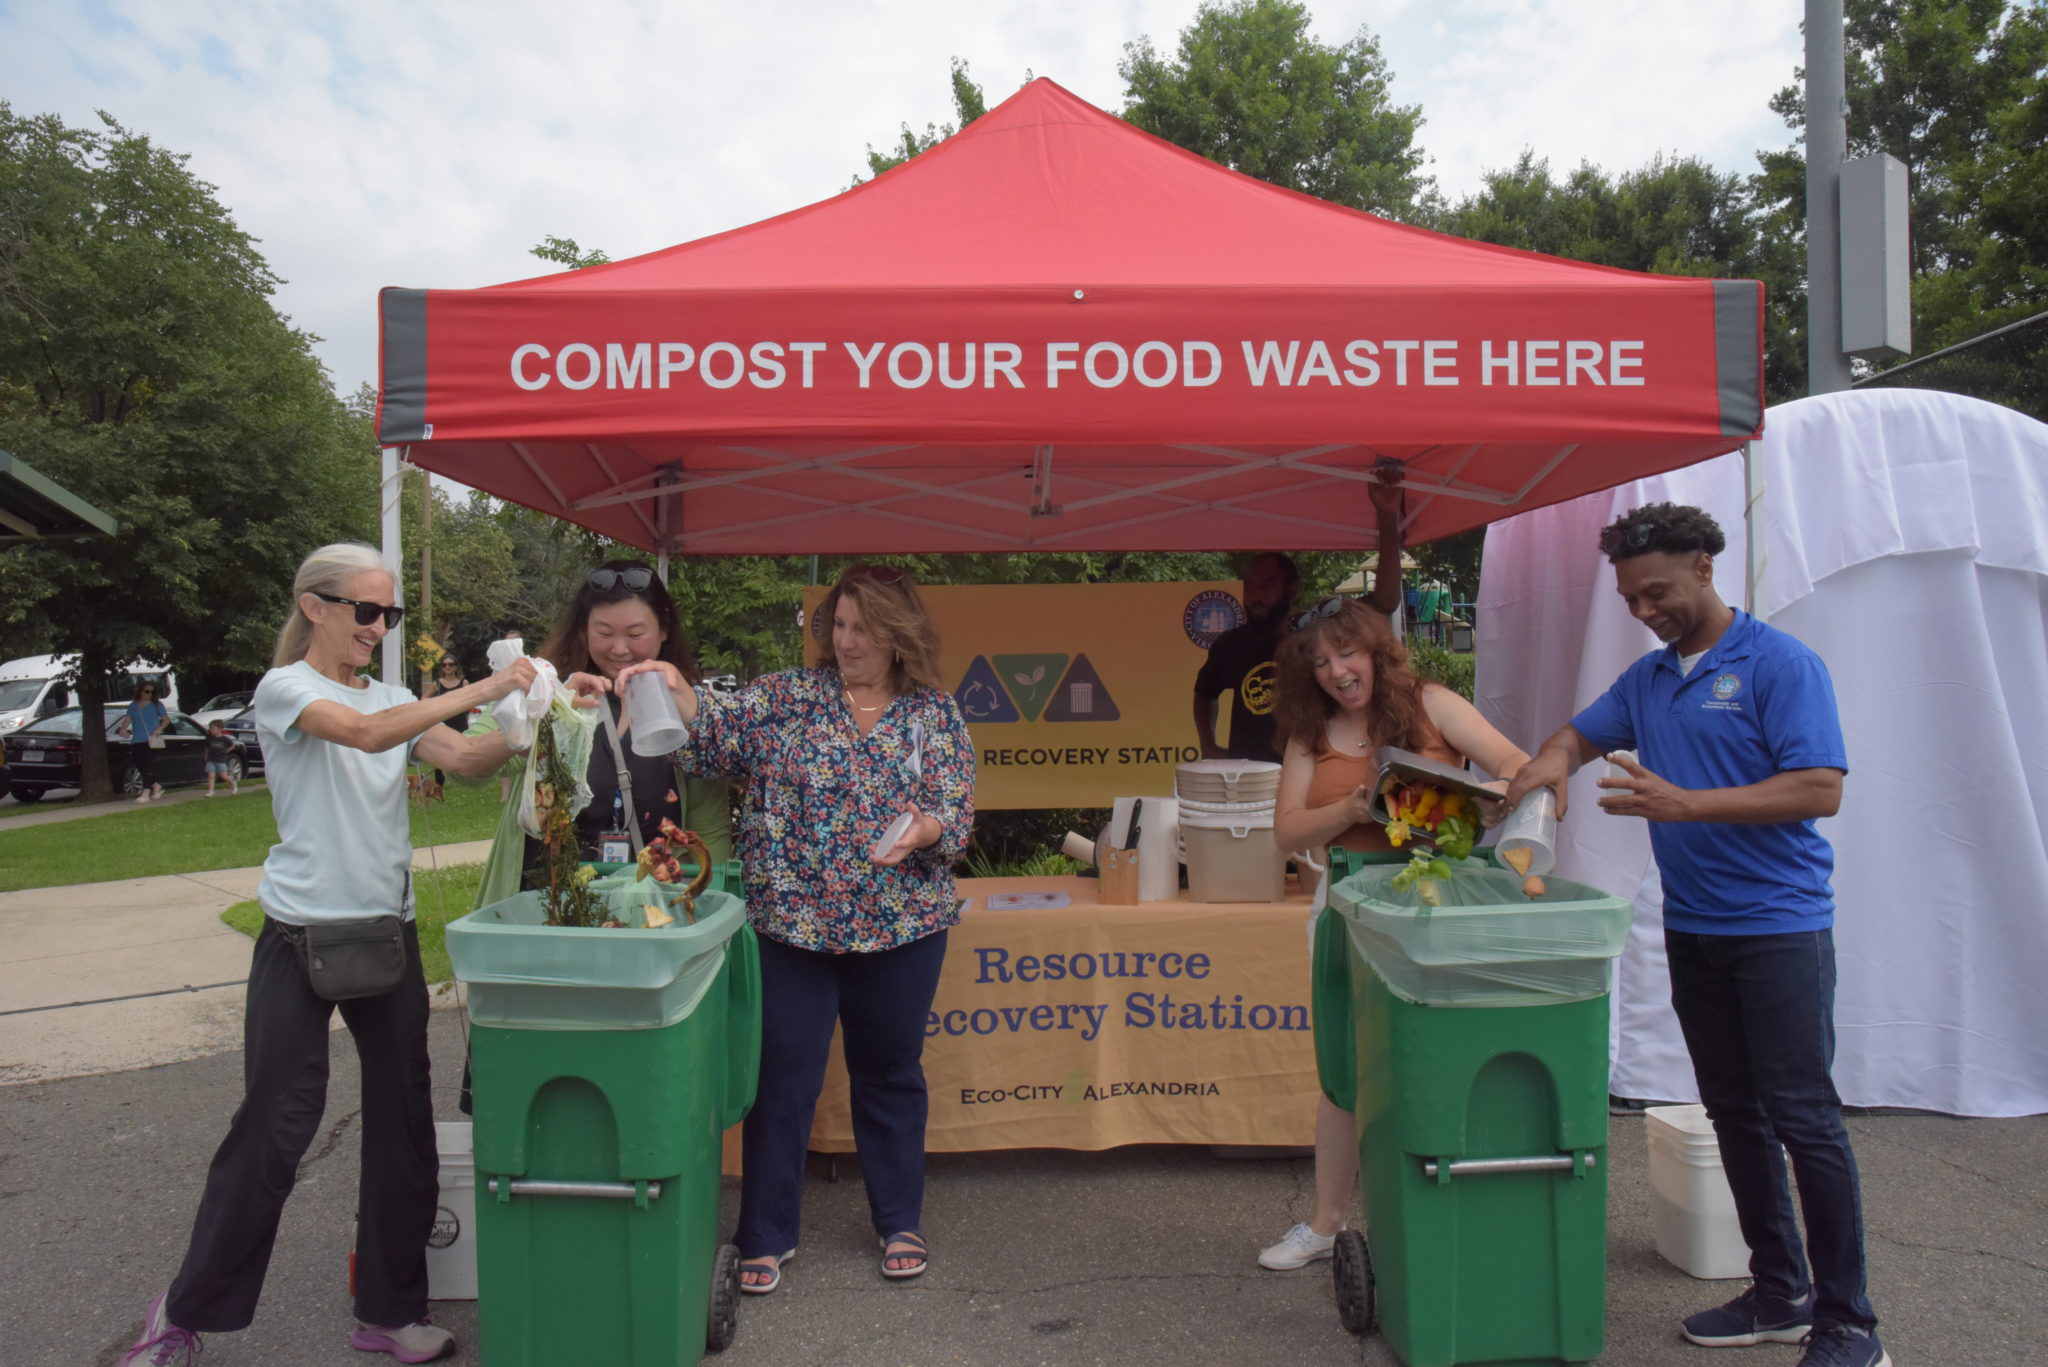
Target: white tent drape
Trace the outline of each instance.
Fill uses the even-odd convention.
[[[1772,409],[1756,452],[1764,491],[1755,522],[1766,552],[1756,614],[1814,647],[1833,675],[1852,767],[1840,815],[1821,824],[1836,851],[1838,1086],[1847,1102],[1989,1116],[2048,1112],[2048,427],[1994,405],[1926,391],[1880,390],[1807,399]],[[1729,534],[1715,580],[1726,601],[1742,602],[1745,554],[1742,458],[1731,456],[1497,523],[1489,530],[1478,614],[1479,706],[1509,737],[1530,750],[1657,642],[1625,613],[1596,544],[1599,527],[1640,503],[1665,500],[1704,506]],[[1661,893],[1643,824],[1599,812],[1596,763],[1573,780],[1571,816],[1560,830],[1559,872],[1634,899],[1637,920],[1616,971],[1612,1090],[1620,1095],[1691,1101],[1697,1093],[1669,1003],[1662,948]]]

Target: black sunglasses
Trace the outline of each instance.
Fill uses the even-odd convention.
[[[381,616],[387,629],[395,628],[407,610],[402,606],[388,605],[351,599],[314,590],[315,596],[326,602],[353,607],[356,625],[367,626],[377,621]]]
[[[1307,628],[1319,620],[1334,616],[1350,599],[1343,595],[1333,595],[1322,600],[1310,608],[1296,615],[1290,623],[1290,631],[1299,631]]]
[[[619,570],[600,568],[589,573],[586,583],[599,593],[608,593],[621,588],[626,592],[637,593],[646,590],[653,581],[653,571],[642,565]]]

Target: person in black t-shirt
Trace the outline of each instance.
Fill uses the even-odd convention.
[[[1193,718],[1203,757],[1280,762],[1273,743],[1274,653],[1288,626],[1299,576],[1295,562],[1286,554],[1268,551],[1255,556],[1243,572],[1242,593],[1247,623],[1217,636],[1194,683]],[[1369,491],[1378,516],[1379,566],[1369,604],[1391,617],[1401,606],[1400,564],[1402,552],[1400,467],[1391,461]],[[1215,740],[1219,697],[1227,690],[1232,696],[1228,746]]]

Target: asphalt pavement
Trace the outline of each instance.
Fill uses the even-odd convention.
[[[884,1282],[853,1160],[813,1159],[802,1248],[775,1296],[746,1298],[728,1367],[804,1364],[1246,1364],[1397,1361],[1378,1335],[1355,1340],[1339,1326],[1327,1263],[1293,1274],[1259,1270],[1255,1251],[1309,1211],[1310,1165],[1305,1156],[1222,1157],[1202,1148],[1133,1147],[1099,1154],[1038,1151],[933,1157],[923,1229],[933,1248],[932,1271],[913,1283]],[[247,972],[247,941],[209,920],[254,882],[239,872],[0,895],[0,1096],[0,1367],[112,1363],[136,1332],[145,1303],[176,1271],[210,1155],[240,1097],[239,986],[203,987]],[[2048,1362],[2037,1340],[2048,1297],[2048,1117],[1977,1121],[1916,1114],[1855,1115],[1849,1120],[1863,1171],[1873,1298],[1895,1363],[1967,1366]],[[288,1209],[254,1327],[208,1338],[205,1365],[369,1363],[349,1348],[345,1273],[359,1140],[356,1059],[337,1040],[326,1116]],[[1606,1364],[1793,1367],[1797,1349],[1700,1350],[1677,1338],[1677,1318],[1736,1293],[1741,1282],[1696,1282],[1655,1253],[1644,1121],[1619,1114],[1610,1127]],[[433,1016],[437,1114],[452,1119],[463,1037],[459,1010]],[[434,1315],[473,1345],[475,1305],[442,1301]],[[723,1220],[730,1227],[736,1194],[727,1182]]]

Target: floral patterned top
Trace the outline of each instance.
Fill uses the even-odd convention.
[[[806,667],[765,676],[731,699],[700,691],[700,714],[675,762],[688,773],[738,775],[749,779],[737,843],[744,863],[748,918],[757,932],[795,947],[826,953],[873,952],[891,949],[946,929],[959,920],[951,866],[966,852],[973,815],[975,757],[967,726],[951,694],[920,686],[890,701],[866,737],[860,736],[836,670]],[[942,823],[938,844],[912,852],[894,868],[877,866],[868,851],[892,823],[906,798]],[[922,780],[912,778],[913,728],[921,732]]]

